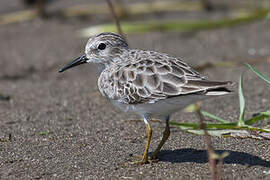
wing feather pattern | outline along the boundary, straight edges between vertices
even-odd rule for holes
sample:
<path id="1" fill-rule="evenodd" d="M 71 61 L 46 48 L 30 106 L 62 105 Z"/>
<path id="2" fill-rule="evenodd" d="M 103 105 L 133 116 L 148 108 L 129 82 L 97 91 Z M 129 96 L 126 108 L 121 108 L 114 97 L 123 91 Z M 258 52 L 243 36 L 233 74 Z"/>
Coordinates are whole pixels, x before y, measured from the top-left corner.
<path id="1" fill-rule="evenodd" d="M 128 58 L 132 60 L 130 61 L 124 66 L 119 66 L 116 68 L 105 69 L 99 79 L 99 88 L 103 95 L 105 95 L 112 99 L 118 100 L 124 103 L 132 104 L 147 103 L 153 103 L 160 100 L 172 97 L 196 93 L 207 94 L 208 91 L 222 88 L 226 89 L 232 82 L 216 82 L 208 81 L 206 77 L 201 75 L 181 60 L 168 56 L 170 55 L 147 51 L 137 51 L 129 54 L 134 55 Z"/>

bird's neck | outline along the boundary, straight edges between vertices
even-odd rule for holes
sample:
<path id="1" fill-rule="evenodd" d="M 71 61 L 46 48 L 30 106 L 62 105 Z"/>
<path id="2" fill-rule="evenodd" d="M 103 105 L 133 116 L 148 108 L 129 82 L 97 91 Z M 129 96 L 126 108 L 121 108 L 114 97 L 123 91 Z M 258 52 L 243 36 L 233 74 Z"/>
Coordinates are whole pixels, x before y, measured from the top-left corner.
<path id="1" fill-rule="evenodd" d="M 98 74 L 100 75 L 106 67 L 105 64 L 97 64 L 98 70 Z"/>
<path id="2" fill-rule="evenodd" d="M 111 59 L 109 59 L 105 61 L 102 62 L 104 63 L 100 63 L 99 62 L 98 67 L 99 74 L 102 73 L 103 70 L 107 68 L 109 68 L 113 66 L 118 66 L 118 64 L 122 64 L 129 61 L 128 55 L 129 51 L 128 50 L 124 50 L 119 54 L 115 56 L 109 58 Z"/>

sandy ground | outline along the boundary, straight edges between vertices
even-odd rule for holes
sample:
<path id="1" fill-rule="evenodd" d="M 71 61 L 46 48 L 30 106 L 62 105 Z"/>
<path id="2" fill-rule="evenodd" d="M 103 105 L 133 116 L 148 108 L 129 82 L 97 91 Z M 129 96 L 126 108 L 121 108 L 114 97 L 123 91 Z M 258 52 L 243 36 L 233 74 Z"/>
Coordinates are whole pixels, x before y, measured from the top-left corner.
<path id="1" fill-rule="evenodd" d="M 97 78 L 97 71 L 95 65 L 87 65 L 72 69 L 62 74 L 56 72 L 65 64 L 82 53 L 87 39 L 78 37 L 77 31 L 81 28 L 95 24 L 97 20 L 73 18 L 64 20 L 56 18 L 45 20 L 38 19 L 28 22 L 0 26 L 0 52 L 1 56 L 0 67 L 0 93 L 11 95 L 11 101 L 0 100 L 0 179 L 206 179 L 210 177 L 203 137 L 186 133 L 173 127 L 172 132 L 161 153 L 159 162 L 140 166 L 131 165 L 123 166 L 128 160 L 132 154 L 142 154 L 146 138 L 145 133 L 145 124 L 141 121 L 135 121 L 138 117 L 122 113 L 110 105 L 99 93 L 96 86 Z M 168 53 L 184 59 L 190 64 L 195 66 L 208 62 L 218 62 L 252 60 L 270 57 L 270 40 L 269 36 L 270 22 L 266 20 L 230 28 L 189 33 L 171 33 L 157 32 L 149 34 L 127 36 L 131 48 L 148 49 Z M 213 144 L 219 152 L 229 151 L 230 155 L 225 159 L 223 175 L 224 179 L 270 179 L 270 142 L 250 139 L 213 138 Z M 269 110 L 270 102 L 268 85 L 253 74 L 244 66 L 223 68 L 212 68 L 205 70 L 203 74 L 208 75 L 210 79 L 238 81 L 240 73 L 245 71 L 244 87 L 247 100 L 247 116 L 257 112 Z M 235 122 L 239 114 L 238 96 L 236 94 L 222 98 L 207 100 L 203 102 L 203 109 Z M 154 132 L 150 152 L 155 148 L 160 140 L 165 124 L 152 122 Z M 196 116 L 181 111 L 173 116 L 173 121 L 184 122 L 197 121 Z M 270 77 L 270 62 L 261 62 L 254 67 Z M 16 9 L 18 4 L 5 0 L 0 3 Z M 4 12 L 4 8 L 0 8 L 0 12 Z"/>

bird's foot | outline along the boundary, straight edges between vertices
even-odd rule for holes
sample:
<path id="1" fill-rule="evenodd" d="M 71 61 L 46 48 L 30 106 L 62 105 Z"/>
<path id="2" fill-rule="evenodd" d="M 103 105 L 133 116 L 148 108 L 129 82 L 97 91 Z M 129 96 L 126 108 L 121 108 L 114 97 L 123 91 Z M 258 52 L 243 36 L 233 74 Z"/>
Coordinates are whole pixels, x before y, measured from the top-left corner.
<path id="1" fill-rule="evenodd" d="M 133 154 L 132 154 L 130 159 L 130 163 L 133 164 L 142 164 L 140 165 L 145 164 L 151 163 L 148 158 L 148 156 L 144 156 Z"/>
<path id="2" fill-rule="evenodd" d="M 130 163 L 133 164 L 142 164 L 140 165 L 145 164 L 149 164 L 149 163 L 151 164 L 159 161 L 158 160 L 157 158 L 151 158 L 153 157 L 148 158 L 148 156 L 143 156 L 134 154 L 132 155 L 131 156 Z"/>
<path id="3" fill-rule="evenodd" d="M 151 155 L 150 158 L 151 161 L 154 162 L 158 162 L 159 160 L 157 156 L 155 155 Z"/>

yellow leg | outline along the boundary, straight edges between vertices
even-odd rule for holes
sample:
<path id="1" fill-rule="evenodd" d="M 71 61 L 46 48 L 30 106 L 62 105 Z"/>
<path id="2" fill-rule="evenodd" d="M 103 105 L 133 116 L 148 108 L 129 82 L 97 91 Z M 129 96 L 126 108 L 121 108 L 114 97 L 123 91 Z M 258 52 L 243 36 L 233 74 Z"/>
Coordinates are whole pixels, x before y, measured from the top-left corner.
<path id="1" fill-rule="evenodd" d="M 152 131 L 151 127 L 149 123 L 150 117 L 148 116 L 144 116 L 144 121 L 146 126 L 147 140 L 143 156 L 133 155 L 133 158 L 136 158 L 131 161 L 133 161 L 132 164 L 145 164 L 149 163 L 148 154 L 148 152 L 151 140 L 152 135 Z M 138 160 L 135 160 L 136 159 Z"/>
<path id="2" fill-rule="evenodd" d="M 158 146 L 151 157 L 152 160 L 157 159 L 157 156 L 160 150 L 168 138 L 169 138 L 170 134 L 169 119 L 166 120 L 166 125 L 165 130 L 164 130 L 162 139 Z"/>
<path id="3" fill-rule="evenodd" d="M 146 126 L 147 138 L 147 142 L 146 145 L 144 152 L 141 163 L 144 164 L 149 163 L 148 158 L 148 152 L 151 140 L 152 134 L 152 130 L 149 123 L 147 121 Z"/>

